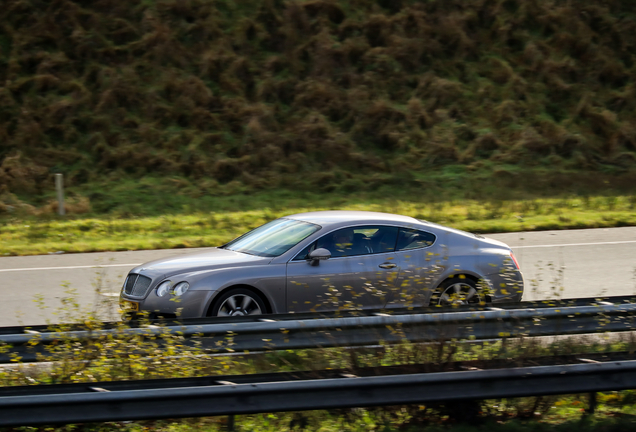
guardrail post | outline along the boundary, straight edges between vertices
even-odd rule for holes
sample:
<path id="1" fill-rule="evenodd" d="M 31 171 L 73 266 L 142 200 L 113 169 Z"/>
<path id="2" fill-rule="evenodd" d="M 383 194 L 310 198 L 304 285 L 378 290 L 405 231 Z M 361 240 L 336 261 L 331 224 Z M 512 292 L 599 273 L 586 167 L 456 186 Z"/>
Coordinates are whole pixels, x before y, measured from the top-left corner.
<path id="1" fill-rule="evenodd" d="M 55 183 L 57 195 L 58 205 L 58 214 L 62 216 L 65 215 L 64 201 L 63 184 L 63 174 L 59 173 L 55 173 Z"/>
<path id="2" fill-rule="evenodd" d="M 227 424 L 227 431 L 230 432 L 234 432 L 234 429 L 235 417 L 232 413 L 232 415 L 228 415 Z"/>
<path id="3" fill-rule="evenodd" d="M 596 408 L 597 404 L 597 393 L 595 392 L 591 392 L 593 393 L 589 393 L 589 398 L 588 407 L 586 411 L 586 414 L 590 415 L 595 413 Z"/>

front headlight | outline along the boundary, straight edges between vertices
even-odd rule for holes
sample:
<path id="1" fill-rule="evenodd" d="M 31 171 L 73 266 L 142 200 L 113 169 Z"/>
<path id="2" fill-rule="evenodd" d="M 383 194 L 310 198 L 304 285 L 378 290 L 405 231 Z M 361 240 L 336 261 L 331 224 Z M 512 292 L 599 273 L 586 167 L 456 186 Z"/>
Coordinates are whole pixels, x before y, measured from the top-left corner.
<path id="1" fill-rule="evenodd" d="M 185 282 L 181 282 L 177 284 L 176 284 L 173 290 L 173 295 L 175 296 L 179 296 L 185 293 L 189 288 L 189 283 Z"/>
<path id="2" fill-rule="evenodd" d="M 156 292 L 157 296 L 162 297 L 166 295 L 166 294 L 170 292 L 171 285 L 171 281 L 168 280 L 163 282 L 157 287 Z"/>

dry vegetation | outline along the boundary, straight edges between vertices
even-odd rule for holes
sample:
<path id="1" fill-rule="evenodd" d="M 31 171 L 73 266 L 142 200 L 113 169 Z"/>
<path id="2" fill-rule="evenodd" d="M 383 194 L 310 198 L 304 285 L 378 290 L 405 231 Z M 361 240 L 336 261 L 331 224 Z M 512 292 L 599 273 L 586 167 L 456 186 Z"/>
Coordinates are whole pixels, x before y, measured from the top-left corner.
<path id="1" fill-rule="evenodd" d="M 287 0 L 143 0 L 135 3 L 112 0 L 5 0 L 0 9 L 0 196 L 39 196 L 52 189 L 52 172 L 65 172 L 68 186 L 156 176 L 179 176 L 201 193 L 240 188 L 251 190 L 312 186 L 324 191 L 369 189 L 382 184 L 426 185 L 431 172 L 444 166 L 455 166 L 453 174 L 495 176 L 501 183 L 516 184 L 518 170 L 535 171 L 533 180 L 544 179 L 557 185 L 579 183 L 586 187 L 617 175 L 630 185 L 636 177 L 636 3 L 630 0 Z M 91 202 L 100 202 L 99 192 L 89 196 Z"/>

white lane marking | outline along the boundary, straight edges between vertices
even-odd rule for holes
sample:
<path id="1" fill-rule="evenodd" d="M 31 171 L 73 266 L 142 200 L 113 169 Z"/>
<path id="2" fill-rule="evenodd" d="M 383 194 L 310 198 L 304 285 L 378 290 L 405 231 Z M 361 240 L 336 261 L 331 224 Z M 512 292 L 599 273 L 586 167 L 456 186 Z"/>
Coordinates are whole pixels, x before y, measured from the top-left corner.
<path id="1" fill-rule="evenodd" d="M 50 270 L 71 269 L 97 268 L 114 267 L 133 267 L 141 265 L 143 263 L 132 263 L 128 264 L 97 265 L 87 266 L 76 266 L 54 267 L 30 268 L 0 269 L 0 272 L 25 271 Z M 586 243 L 561 244 L 549 245 L 543 245 L 509 246 L 513 249 L 538 248 L 563 247 L 576 246 L 606 245 L 629 244 L 636 243 L 636 240 L 632 241 L 622 241 L 608 242 Z"/>
<path id="2" fill-rule="evenodd" d="M 632 241 L 622 241 L 608 242 L 586 243 L 563 244 L 549 245 L 539 245 L 513 246 L 509 246 L 513 249 L 530 248 L 540 248 L 559 247 L 580 246 L 603 245 L 610 245 L 625 244 L 636 243 L 636 240 Z"/>
<path id="3" fill-rule="evenodd" d="M 119 264 L 101 265 L 79 266 L 52 267 L 30 268 L 1 269 L 0 268 L 0 272 L 30 271 L 49 270 L 74 269 L 96 268 L 95 269 L 110 267 L 133 267 L 141 265 L 141 263 L 133 263 L 131 264 Z"/>

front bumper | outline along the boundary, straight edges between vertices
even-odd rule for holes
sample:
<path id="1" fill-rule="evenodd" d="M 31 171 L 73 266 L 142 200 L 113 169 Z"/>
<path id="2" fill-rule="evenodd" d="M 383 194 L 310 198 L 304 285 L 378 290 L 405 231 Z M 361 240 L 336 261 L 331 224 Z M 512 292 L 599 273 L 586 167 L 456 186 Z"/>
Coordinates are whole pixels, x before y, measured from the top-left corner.
<path id="1" fill-rule="evenodd" d="M 162 297 L 158 297 L 153 289 L 144 299 L 139 299 L 129 298 L 124 295 L 120 295 L 120 307 L 124 313 L 136 313 L 145 312 L 155 316 L 163 315 L 184 318 L 194 318 L 205 317 L 209 300 L 212 294 L 210 291 L 189 291 L 180 297 L 176 297 L 169 295 Z M 135 311 L 135 304 L 137 308 Z"/>

